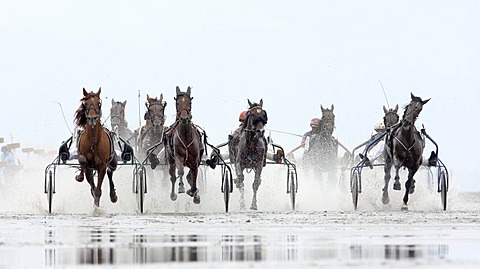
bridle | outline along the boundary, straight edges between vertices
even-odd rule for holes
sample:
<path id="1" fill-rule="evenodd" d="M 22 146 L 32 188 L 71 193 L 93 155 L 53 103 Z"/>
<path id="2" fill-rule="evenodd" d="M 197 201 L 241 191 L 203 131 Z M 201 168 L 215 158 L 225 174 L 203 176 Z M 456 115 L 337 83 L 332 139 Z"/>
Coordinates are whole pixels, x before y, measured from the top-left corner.
<path id="1" fill-rule="evenodd" d="M 164 109 L 166 105 L 166 103 L 165 102 L 157 101 L 151 101 L 153 102 L 148 102 L 144 104 L 147 106 L 147 112 L 145 115 L 145 120 L 150 120 L 150 121 L 154 127 L 157 127 L 155 122 L 156 118 L 160 120 L 160 124 L 157 126 L 163 126 L 165 122 Z M 160 110 L 157 110 L 153 109 L 157 106 L 160 106 Z"/>
<path id="2" fill-rule="evenodd" d="M 98 107 L 95 106 L 94 97 L 95 96 L 91 96 L 91 97 L 83 101 L 82 105 L 84 106 L 84 110 L 85 116 L 87 120 L 87 123 L 93 127 L 95 126 L 97 122 L 100 118 L 102 114 L 101 108 L 102 102 L 99 98 Z M 96 113 L 93 117 L 89 115 L 92 110 Z M 89 102 L 88 106 L 87 104 L 88 100 Z"/>
<path id="3" fill-rule="evenodd" d="M 176 120 L 180 120 L 181 119 L 185 121 L 189 120 L 192 118 L 191 111 L 191 102 L 192 98 L 185 94 L 181 95 L 177 95 L 177 96 L 178 97 L 174 98 L 176 102 L 176 112 L 177 110 L 176 116 Z M 184 107 L 179 107 L 185 101 L 184 97 L 185 98 L 190 101 L 188 101 L 188 106 Z M 187 114 L 187 118 L 181 118 L 182 111 L 183 112 L 184 112 Z M 182 102 L 182 103 L 179 103 L 179 100 L 183 101 Z"/>

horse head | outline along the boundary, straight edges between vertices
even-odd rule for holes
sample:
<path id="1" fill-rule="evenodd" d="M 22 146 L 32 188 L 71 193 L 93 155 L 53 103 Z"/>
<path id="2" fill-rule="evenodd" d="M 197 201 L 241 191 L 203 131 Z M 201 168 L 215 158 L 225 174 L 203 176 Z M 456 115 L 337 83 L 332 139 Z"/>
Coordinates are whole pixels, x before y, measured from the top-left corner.
<path id="1" fill-rule="evenodd" d="M 334 110 L 334 106 L 333 103 L 330 109 L 326 108 L 323 108 L 322 104 L 321 106 L 322 118 L 321 117 L 320 126 L 320 132 L 327 135 L 332 135 L 335 127 L 335 116 L 333 112 Z"/>
<path id="2" fill-rule="evenodd" d="M 263 99 L 260 100 L 259 103 L 253 103 L 248 99 L 247 98 L 249 106 L 249 110 L 247 111 L 246 120 L 245 120 L 247 129 L 255 132 L 255 136 L 259 137 L 263 137 L 264 135 L 265 129 L 264 129 L 266 124 L 268 120 L 267 113 L 263 108 Z"/>
<path id="3" fill-rule="evenodd" d="M 125 112 L 126 100 L 123 102 L 115 101 L 112 97 L 112 106 L 110 110 L 110 119 L 112 128 L 119 126 L 127 127 L 127 123 L 125 119 Z"/>
<path id="4" fill-rule="evenodd" d="M 147 93 L 147 101 L 145 104 L 147 110 L 145 114 L 144 118 L 147 122 L 147 125 L 151 125 L 153 127 L 153 131 L 156 132 L 160 131 L 162 127 L 163 127 L 165 122 L 165 118 L 164 111 L 167 104 L 163 99 L 163 94 L 161 94 L 159 98 L 151 98 Z"/>
<path id="5" fill-rule="evenodd" d="M 81 105 L 77 110 L 75 116 L 76 124 L 81 127 L 85 127 L 85 125 L 89 125 L 93 128 L 99 121 L 102 114 L 101 107 L 102 103 L 100 97 L 101 90 L 101 86 L 97 93 L 92 92 L 88 93 L 83 87 L 83 96 L 81 100 Z"/>
<path id="6" fill-rule="evenodd" d="M 387 109 L 384 105 L 383 108 L 385 114 L 383 119 L 385 128 L 389 128 L 398 123 L 399 119 L 398 110 L 398 104 L 397 104 L 394 109 Z"/>
<path id="7" fill-rule="evenodd" d="M 193 97 L 191 97 L 191 88 L 189 85 L 186 92 L 182 92 L 178 86 L 176 88 L 176 97 L 174 98 L 176 102 L 176 120 L 180 120 L 181 122 L 185 124 L 191 121 L 192 117 L 191 112 L 191 105 Z"/>
<path id="8" fill-rule="evenodd" d="M 402 118 L 402 125 L 405 126 L 413 125 L 415 122 L 418 116 L 422 110 L 424 104 L 425 104 L 431 99 L 423 100 L 419 97 L 415 96 L 411 92 L 411 101 L 405 108 L 404 114 Z"/>

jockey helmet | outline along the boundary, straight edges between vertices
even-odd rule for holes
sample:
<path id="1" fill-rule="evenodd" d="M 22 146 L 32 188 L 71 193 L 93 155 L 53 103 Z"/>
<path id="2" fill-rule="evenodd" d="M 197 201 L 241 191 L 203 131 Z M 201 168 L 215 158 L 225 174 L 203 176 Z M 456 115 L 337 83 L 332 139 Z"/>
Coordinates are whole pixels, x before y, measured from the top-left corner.
<path id="1" fill-rule="evenodd" d="M 374 126 L 374 130 L 377 132 L 380 132 L 384 130 L 385 128 L 383 120 L 380 120 L 376 122 Z"/>
<path id="2" fill-rule="evenodd" d="M 310 126 L 313 127 L 319 127 L 320 125 L 320 119 L 318 118 L 313 118 L 312 120 L 311 118 Z"/>
<path id="3" fill-rule="evenodd" d="M 240 122 L 244 122 L 246 118 L 247 111 L 242 111 L 239 116 L 239 120 Z"/>

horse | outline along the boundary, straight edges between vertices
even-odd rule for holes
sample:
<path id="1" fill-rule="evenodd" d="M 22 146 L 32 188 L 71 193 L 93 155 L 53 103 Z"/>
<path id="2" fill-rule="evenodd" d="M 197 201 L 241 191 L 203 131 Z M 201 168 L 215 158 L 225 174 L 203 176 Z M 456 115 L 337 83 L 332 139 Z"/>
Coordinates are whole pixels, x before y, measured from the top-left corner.
<path id="1" fill-rule="evenodd" d="M 336 167 L 337 169 L 338 149 L 338 141 L 333 136 L 335 125 L 334 105 L 332 104 L 331 109 L 325 108 L 321 105 L 321 109 L 322 115 L 318 132 L 315 133 L 310 136 L 308 149 L 304 155 L 304 162 L 312 167 L 317 175 L 322 172 L 327 172 L 330 179 L 335 177 Z"/>
<path id="2" fill-rule="evenodd" d="M 393 190 L 401 190 L 401 185 L 399 179 L 399 170 L 402 166 L 408 169 L 408 178 L 405 184 L 405 194 L 403 198 L 404 204 L 401 209 L 407 209 L 408 196 L 414 192 L 415 184 L 414 176 L 422 163 L 422 157 L 424 146 L 424 141 L 414 124 L 423 107 L 430 99 L 423 100 L 419 97 L 415 96 L 411 92 L 411 101 L 406 107 L 401 122 L 392 131 L 385 145 L 386 152 L 384 170 L 385 174 L 384 178 L 385 184 L 383 189 L 382 202 L 385 204 L 389 203 L 388 186 L 391 176 L 390 172 L 393 164 L 395 167 L 395 174 Z"/>
<path id="3" fill-rule="evenodd" d="M 237 187 L 241 193 L 241 207 L 244 207 L 243 195 L 244 193 L 244 178 L 243 169 L 253 169 L 255 173 L 254 180 L 252 185 L 253 191 L 252 203 L 250 209 L 253 210 L 257 210 L 257 199 L 256 197 L 258 189 L 261 183 L 261 173 L 263 168 L 266 164 L 266 160 L 267 142 L 264 135 L 265 133 L 265 126 L 268 120 L 267 113 L 263 108 L 263 98 L 257 103 L 252 103 L 248 98 L 249 110 L 247 111 L 246 118 L 239 135 L 235 139 L 230 142 L 229 147 L 230 159 L 234 164 L 237 177 L 235 181 Z"/>
<path id="4" fill-rule="evenodd" d="M 117 161 L 110 132 L 103 127 L 100 120 L 102 114 L 101 107 L 102 102 L 100 98 L 101 90 L 100 87 L 97 93 L 92 92 L 88 93 L 83 87 L 83 95 L 80 106 L 75 113 L 75 122 L 78 127 L 84 129 L 78 140 L 78 159 L 80 166 L 80 174 L 75 177 L 78 182 L 82 182 L 85 176 L 91 187 L 91 193 L 94 198 L 94 206 L 99 207 L 100 198 L 102 193 L 102 185 L 105 174 L 107 174 L 110 185 L 110 200 L 114 204 L 118 199 L 115 189 L 114 183 L 112 178 L 117 166 Z M 94 169 L 98 174 L 97 185 L 94 182 Z"/>
<path id="5" fill-rule="evenodd" d="M 398 104 L 392 109 L 387 109 L 384 105 L 383 107 L 384 115 L 383 120 L 385 129 L 388 130 L 398 123 L 399 122 L 398 107 L 399 109 Z"/>
<path id="6" fill-rule="evenodd" d="M 200 203 L 199 189 L 197 187 L 197 179 L 198 169 L 205 149 L 202 143 L 201 136 L 197 128 L 192 121 L 191 105 L 193 97 L 191 97 L 191 87 L 189 86 L 186 92 L 182 92 L 178 86 L 176 88 L 176 96 L 174 99 L 176 102 L 176 121 L 167 132 L 167 157 L 169 165 L 169 171 L 171 183 L 171 192 L 170 197 L 173 202 L 177 199 L 177 195 L 174 189 L 177 177 L 176 172 L 177 169 L 179 180 L 179 186 L 178 193 L 184 193 L 185 189 L 183 181 L 184 173 L 184 167 L 188 167 L 189 171 L 186 177 L 189 184 L 190 188 L 186 193 L 193 198 L 195 205 Z"/>
<path id="7" fill-rule="evenodd" d="M 110 121 L 112 130 L 116 133 L 118 137 L 120 137 L 128 142 L 133 136 L 134 132 L 133 132 L 129 129 L 128 128 L 128 123 L 125 118 L 125 108 L 127 101 L 122 102 L 116 101 L 112 98 L 112 106 L 110 110 Z"/>
<path id="8" fill-rule="evenodd" d="M 141 129 L 139 133 L 138 142 L 139 148 L 139 152 L 145 157 L 148 149 L 158 143 L 164 140 L 164 136 L 165 130 L 164 126 L 165 120 L 165 108 L 167 104 L 163 99 L 163 94 L 161 94 L 159 98 L 151 98 L 147 93 L 147 101 L 145 104 L 147 110 L 144 116 L 146 123 Z M 158 148 L 154 153 L 148 156 L 153 168 L 158 164 L 158 160 L 156 155 L 162 148 Z"/>

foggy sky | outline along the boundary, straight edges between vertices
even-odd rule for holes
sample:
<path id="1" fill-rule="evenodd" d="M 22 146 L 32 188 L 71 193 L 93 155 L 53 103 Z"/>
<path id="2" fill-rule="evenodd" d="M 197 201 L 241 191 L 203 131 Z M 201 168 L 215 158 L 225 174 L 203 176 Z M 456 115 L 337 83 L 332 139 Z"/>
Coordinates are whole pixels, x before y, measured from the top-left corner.
<path id="1" fill-rule="evenodd" d="M 397 104 L 402 107 L 410 101 L 410 92 L 431 101 L 424 106 L 416 125 L 425 124 L 427 131 L 440 145 L 440 156 L 451 172 L 455 183 L 468 190 L 480 190 L 478 163 L 478 130 L 476 117 L 480 112 L 477 103 L 480 96 L 480 39 L 478 33 L 480 22 L 480 2 L 476 1 L 79 1 L 33 1 L 1 1 L 0 6 L 0 85 L 2 96 L 0 110 L 0 135 L 8 142 L 20 142 L 25 146 L 55 149 L 70 135 L 57 102 L 62 105 L 69 127 L 73 130 L 73 115 L 79 104 L 83 87 L 94 92 L 101 86 L 104 103 L 104 119 L 108 116 L 111 100 L 127 101 L 127 119 L 132 130 L 139 127 L 139 113 L 143 117 L 146 95 L 159 96 L 162 92 L 167 103 L 167 125 L 173 122 L 175 86 L 192 86 L 194 122 L 205 128 L 212 144 L 222 143 L 237 124 L 238 114 L 247 107 L 247 98 L 253 101 L 263 100 L 270 119 L 266 128 L 299 134 L 308 130 L 310 118 L 320 116 L 320 105 L 327 107 L 335 104 L 336 124 L 335 136 L 351 149 L 369 137 L 375 122 L 383 117 L 382 105 L 387 105 L 379 80 L 383 83 L 391 108 Z M 273 140 L 288 150 L 299 144 L 300 137 L 272 133 Z"/>

